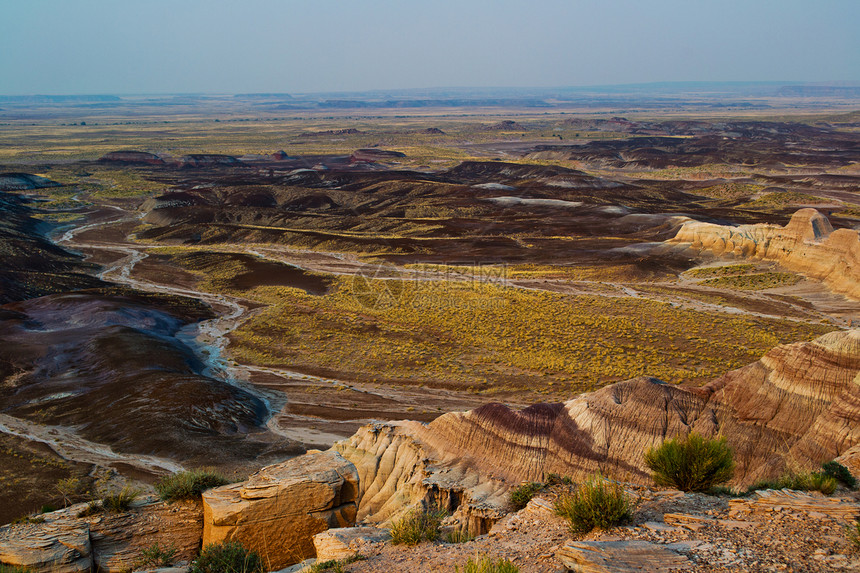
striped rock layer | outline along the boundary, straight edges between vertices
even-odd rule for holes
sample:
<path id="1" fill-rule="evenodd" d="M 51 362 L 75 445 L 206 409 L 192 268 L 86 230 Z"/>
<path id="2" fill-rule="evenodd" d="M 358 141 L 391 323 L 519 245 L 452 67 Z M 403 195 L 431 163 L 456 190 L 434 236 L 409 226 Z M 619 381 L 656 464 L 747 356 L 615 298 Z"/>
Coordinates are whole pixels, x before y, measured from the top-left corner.
<path id="1" fill-rule="evenodd" d="M 524 480 L 540 481 L 551 473 L 581 478 L 596 471 L 625 480 L 647 483 L 649 474 L 643 458 L 643 452 L 669 438 L 696 431 L 709 436 L 725 436 L 735 452 L 737 467 L 734 482 L 739 485 L 778 476 L 787 469 L 801 470 L 855 450 L 860 443 L 860 329 L 830 333 L 810 342 L 778 346 L 757 362 L 724 375 L 701 388 L 682 388 L 644 377 L 617 383 L 562 403 L 538 404 L 517 412 L 499 404 L 488 404 L 468 412 L 447 413 L 428 424 L 405 422 L 365 426 L 351 438 L 335 445 L 335 449 L 355 464 L 360 478 L 359 520 L 385 521 L 416 501 L 432 499 L 474 521 L 471 531 L 480 531 L 482 518 L 492 522 L 490 508 L 496 506 L 506 490 Z"/>
<path id="2" fill-rule="evenodd" d="M 822 281 L 834 291 L 860 300 L 860 234 L 857 230 L 845 229 L 833 230 L 829 220 L 815 209 L 805 208 L 796 212 L 786 226 L 763 224 L 725 226 L 695 221 L 689 221 L 683 224 L 674 238 L 667 242 L 669 245 L 686 246 L 696 251 L 710 252 L 716 255 L 733 255 L 739 257 L 775 261 L 785 268 Z"/>

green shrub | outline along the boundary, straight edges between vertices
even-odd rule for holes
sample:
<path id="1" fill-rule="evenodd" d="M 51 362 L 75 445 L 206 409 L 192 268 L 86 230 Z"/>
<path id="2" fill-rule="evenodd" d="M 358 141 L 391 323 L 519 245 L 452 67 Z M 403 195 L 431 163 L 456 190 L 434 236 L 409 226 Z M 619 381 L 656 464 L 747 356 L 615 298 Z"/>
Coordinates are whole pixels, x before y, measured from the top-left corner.
<path id="1" fill-rule="evenodd" d="M 205 490 L 227 484 L 229 480 L 222 475 L 210 469 L 202 468 L 177 473 L 164 477 L 155 484 L 155 488 L 162 500 L 167 501 L 175 501 L 185 499 L 199 499 Z"/>
<path id="2" fill-rule="evenodd" d="M 703 492 L 719 484 L 727 482 L 732 477 L 735 465 L 731 448 L 727 444 L 725 438 L 715 439 L 706 439 L 694 431 L 685 437 L 666 440 L 658 447 L 649 449 L 645 455 L 645 463 L 652 471 L 652 477 L 657 485 L 674 487 L 682 491 Z"/>
<path id="3" fill-rule="evenodd" d="M 545 486 L 568 485 L 572 485 L 573 482 L 571 476 L 561 476 L 555 473 L 550 473 L 545 476 Z"/>
<path id="4" fill-rule="evenodd" d="M 175 545 L 165 546 L 156 543 L 140 551 L 140 557 L 136 560 L 133 566 L 133 570 L 147 570 L 172 566 L 176 556 L 177 549 Z"/>
<path id="5" fill-rule="evenodd" d="M 628 521 L 632 515 L 631 501 L 620 483 L 609 481 L 599 475 L 595 475 L 588 481 L 580 485 L 573 494 L 561 496 L 556 502 L 555 507 L 556 513 L 568 520 L 572 533 L 586 533 L 596 528 L 605 530 Z"/>
<path id="6" fill-rule="evenodd" d="M 845 466 L 835 461 L 829 461 L 822 464 L 822 469 L 824 474 L 835 479 L 850 489 L 855 489 L 857 486 L 857 480 Z"/>
<path id="7" fill-rule="evenodd" d="M 446 511 L 435 509 L 422 509 L 412 511 L 398 521 L 394 523 L 390 531 L 393 544 L 416 545 L 423 540 L 434 541 L 439 537 L 441 521 L 447 515 Z"/>
<path id="8" fill-rule="evenodd" d="M 757 482 L 749 488 L 750 492 L 758 490 L 771 489 L 787 489 L 803 491 L 819 491 L 826 495 L 830 495 L 835 491 L 837 484 L 836 478 L 818 472 L 796 473 L 790 472 L 782 476 L 776 480 L 765 480 Z"/>
<path id="9" fill-rule="evenodd" d="M 119 513 L 128 511 L 134 501 L 139 496 L 140 491 L 129 486 L 125 486 L 120 492 L 105 496 L 102 500 L 102 507 L 104 511 Z"/>
<path id="10" fill-rule="evenodd" d="M 190 567 L 189 573 L 262 573 L 263 567 L 260 557 L 256 552 L 248 551 L 241 543 L 233 541 L 224 541 L 206 545 Z"/>
<path id="11" fill-rule="evenodd" d="M 58 508 L 52 504 L 46 504 L 40 507 L 40 513 L 44 514 L 46 513 L 50 513 L 58 510 Z"/>
<path id="12" fill-rule="evenodd" d="M 514 510 L 519 510 L 525 507 L 538 491 L 542 490 L 543 484 L 536 482 L 530 482 L 521 485 L 510 491 L 508 499 L 509 503 Z"/>
<path id="13" fill-rule="evenodd" d="M 507 559 L 501 559 L 495 560 L 488 556 L 483 556 L 475 560 L 469 558 L 462 569 L 462 573 L 519 573 L 519 569 Z M 455 573 L 461 573 L 461 569 L 455 565 Z"/>

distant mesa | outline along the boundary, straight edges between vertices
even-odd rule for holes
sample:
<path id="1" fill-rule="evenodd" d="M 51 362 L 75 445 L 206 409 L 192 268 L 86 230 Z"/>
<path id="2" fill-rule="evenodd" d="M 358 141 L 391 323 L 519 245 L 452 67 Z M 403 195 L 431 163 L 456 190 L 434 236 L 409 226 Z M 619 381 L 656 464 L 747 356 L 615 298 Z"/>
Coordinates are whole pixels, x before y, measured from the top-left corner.
<path id="1" fill-rule="evenodd" d="M 360 134 L 365 133 L 357 129 L 353 128 L 348 128 L 346 129 L 330 130 L 311 132 L 306 132 L 299 135 L 299 137 L 333 136 L 342 135 L 351 135 Z"/>
<path id="2" fill-rule="evenodd" d="M 163 165 L 165 162 L 157 155 L 151 153 L 139 151 L 114 151 L 102 156 L 98 161 L 102 163 L 134 164 Z"/>
<path id="3" fill-rule="evenodd" d="M 445 135 L 444 131 L 438 128 L 434 127 L 430 127 L 420 131 L 419 133 L 429 134 L 434 135 Z"/>
<path id="4" fill-rule="evenodd" d="M 61 186 L 61 184 L 44 177 L 25 173 L 0 173 L 0 191 L 19 191 Z"/>
<path id="5" fill-rule="evenodd" d="M 833 229 L 828 219 L 815 209 L 805 208 L 797 211 L 785 227 L 769 224 L 725 226 L 691 220 L 684 224 L 673 239 L 667 243 L 700 252 L 710 252 L 718 256 L 728 256 L 776 261 L 785 268 L 823 281 L 832 290 L 860 300 L 860 233 L 852 229 Z"/>
<path id="6" fill-rule="evenodd" d="M 406 157 L 406 153 L 390 150 L 385 150 L 373 148 L 357 149 L 350 157 L 350 162 L 373 162 L 383 160 L 387 160 Z"/>
<path id="7" fill-rule="evenodd" d="M 527 128 L 513 120 L 504 120 L 500 122 L 483 128 L 487 130 L 500 131 L 527 131 Z"/>
<path id="8" fill-rule="evenodd" d="M 181 157 L 181 167 L 202 167 L 224 165 L 239 165 L 243 163 L 237 158 L 229 155 L 213 154 L 191 154 Z"/>
<path id="9" fill-rule="evenodd" d="M 281 161 L 285 160 L 296 159 L 296 158 L 291 156 L 284 151 L 282 149 L 271 154 L 271 158 L 277 161 Z"/>

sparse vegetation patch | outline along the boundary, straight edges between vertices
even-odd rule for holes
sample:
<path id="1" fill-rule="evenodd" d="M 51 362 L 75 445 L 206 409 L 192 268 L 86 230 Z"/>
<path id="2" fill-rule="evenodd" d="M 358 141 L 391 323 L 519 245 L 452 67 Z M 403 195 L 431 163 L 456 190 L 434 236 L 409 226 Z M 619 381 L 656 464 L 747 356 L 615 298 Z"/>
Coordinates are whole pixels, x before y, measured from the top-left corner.
<path id="1" fill-rule="evenodd" d="M 201 468 L 181 472 L 164 477 L 155 483 L 155 488 L 162 500 L 169 501 L 174 501 L 186 499 L 199 499 L 205 490 L 230 483 L 227 478 L 211 469 Z"/>
<path id="2" fill-rule="evenodd" d="M 120 492 L 107 495 L 102 499 L 102 507 L 104 511 L 116 513 L 120 513 L 128 511 L 131 507 L 132 503 L 136 500 L 141 491 L 130 486 L 125 486 Z"/>
<path id="3" fill-rule="evenodd" d="M 523 484 L 511 490 L 508 498 L 510 506 L 515 510 L 519 510 L 525 507 L 535 494 L 543 488 L 543 484 L 536 482 L 528 482 L 530 483 Z"/>
<path id="4" fill-rule="evenodd" d="M 586 533 L 594 529 L 606 530 L 626 522 L 632 517 L 632 502 L 620 483 L 606 479 L 598 474 L 576 488 L 572 494 L 561 496 L 556 502 L 555 509 L 557 514 L 563 517 L 567 520 L 572 533 L 577 534 Z"/>
<path id="5" fill-rule="evenodd" d="M 256 552 L 247 550 L 241 543 L 234 541 L 223 541 L 206 545 L 191 565 L 188 573 L 263 573 L 263 568 L 262 560 Z"/>
<path id="6" fill-rule="evenodd" d="M 848 468 L 836 461 L 829 461 L 822 464 L 822 469 L 824 474 L 835 479 L 849 489 L 856 489 L 857 485 L 857 480 L 848 469 Z"/>
<path id="7" fill-rule="evenodd" d="M 709 287 L 743 290 L 761 290 L 795 285 L 803 278 L 793 273 L 777 272 L 754 274 L 740 276 L 728 276 L 706 280 L 700 283 Z"/>
<path id="8" fill-rule="evenodd" d="M 434 541 L 439 538 L 441 521 L 448 513 L 438 509 L 418 509 L 412 511 L 392 525 L 391 531 L 392 544 L 415 545 L 423 541 Z"/>
<path id="9" fill-rule="evenodd" d="M 514 565 L 511 561 L 503 558 L 495 559 L 489 556 L 480 556 L 482 557 L 469 558 L 462 568 L 455 566 L 455 573 L 519 573 L 519 568 Z"/>
<path id="10" fill-rule="evenodd" d="M 750 487 L 749 491 L 769 489 L 788 489 L 802 491 L 818 491 L 826 495 L 830 495 L 836 490 L 837 484 L 837 480 L 833 477 L 821 472 L 787 472 L 776 480 L 766 480 L 757 482 Z"/>

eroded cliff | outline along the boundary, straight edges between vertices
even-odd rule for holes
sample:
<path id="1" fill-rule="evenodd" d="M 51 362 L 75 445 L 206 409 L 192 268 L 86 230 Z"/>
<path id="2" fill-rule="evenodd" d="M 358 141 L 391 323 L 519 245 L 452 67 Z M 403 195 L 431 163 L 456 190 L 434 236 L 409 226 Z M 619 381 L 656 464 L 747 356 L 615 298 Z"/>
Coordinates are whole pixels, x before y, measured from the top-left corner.
<path id="1" fill-rule="evenodd" d="M 786 226 L 763 224 L 725 226 L 697 221 L 689 221 L 683 224 L 675 237 L 667 243 L 671 245 L 685 245 L 697 251 L 707 251 L 717 255 L 730 255 L 776 261 L 785 268 L 822 281 L 834 291 L 856 298 L 860 298 L 860 232 L 849 229 L 833 229 L 828 219 L 815 209 L 805 208 L 796 212 Z"/>
<path id="2" fill-rule="evenodd" d="M 376 523 L 388 521 L 418 503 L 436 503 L 455 512 L 463 527 L 478 533 L 495 519 L 508 489 L 524 480 L 542 480 L 550 472 L 580 478 L 597 471 L 625 480 L 647 483 L 649 479 L 642 453 L 665 439 L 696 430 L 708 436 L 724 435 L 736 452 L 737 469 L 734 482 L 739 485 L 778 476 L 785 471 L 810 468 L 846 453 L 860 441 L 860 329 L 830 333 L 810 342 L 778 346 L 756 363 L 731 372 L 700 389 L 672 386 L 652 378 L 634 378 L 558 404 L 540 404 L 516 412 L 500 404 L 489 404 L 471 411 L 445 414 L 429 424 L 406 422 L 369 425 L 334 448 L 355 465 L 359 474 L 359 518 Z"/>

